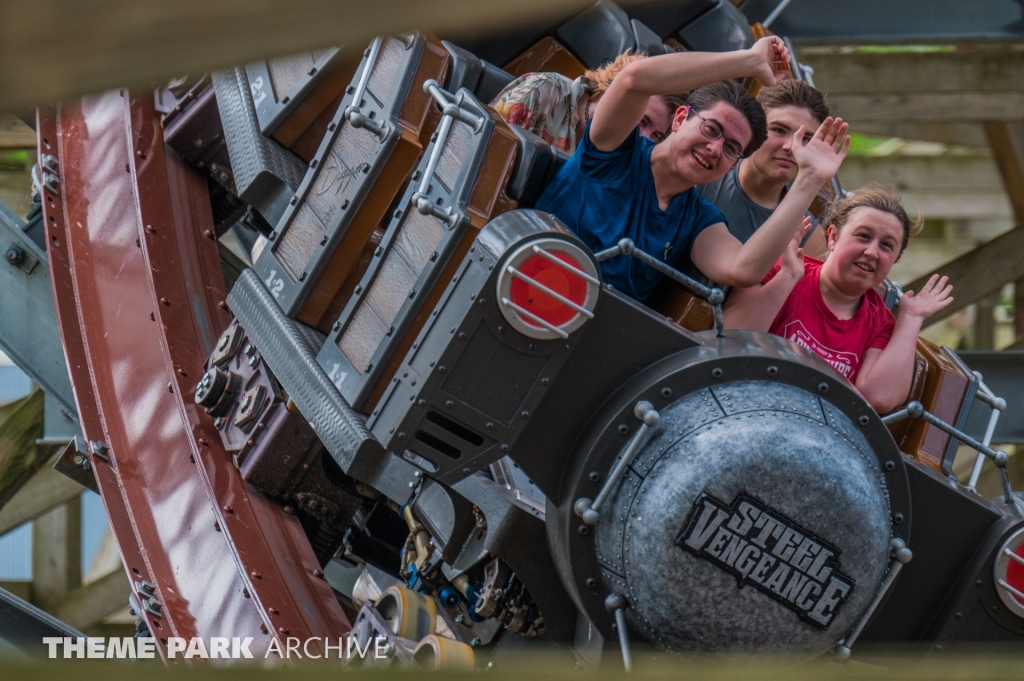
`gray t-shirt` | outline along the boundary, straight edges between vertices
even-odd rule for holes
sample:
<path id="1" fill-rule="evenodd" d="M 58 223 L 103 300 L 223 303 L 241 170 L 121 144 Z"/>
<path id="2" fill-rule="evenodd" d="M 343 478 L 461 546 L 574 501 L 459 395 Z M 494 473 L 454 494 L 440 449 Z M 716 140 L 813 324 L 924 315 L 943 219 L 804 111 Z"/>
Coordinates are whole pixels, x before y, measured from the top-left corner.
<path id="1" fill-rule="evenodd" d="M 697 187 L 699 194 L 717 207 L 727 219 L 728 229 L 741 243 L 745 243 L 762 224 L 772 215 L 774 211 L 759 205 L 749 198 L 741 187 L 738 174 L 740 164 L 737 164 L 718 181 Z"/>
<path id="2" fill-rule="evenodd" d="M 728 230 L 742 243 L 746 243 L 756 230 L 767 221 L 775 211 L 755 203 L 745 192 L 739 183 L 739 162 L 719 180 L 713 183 L 697 186 L 698 193 L 705 199 L 715 205 L 726 218 Z M 697 269 L 693 267 L 685 272 L 703 283 L 710 285 L 715 285 Z M 810 236 L 809 232 L 804 238 L 802 245 Z M 788 189 L 783 189 L 783 197 Z M 813 218 L 811 212 L 805 213 Z"/>

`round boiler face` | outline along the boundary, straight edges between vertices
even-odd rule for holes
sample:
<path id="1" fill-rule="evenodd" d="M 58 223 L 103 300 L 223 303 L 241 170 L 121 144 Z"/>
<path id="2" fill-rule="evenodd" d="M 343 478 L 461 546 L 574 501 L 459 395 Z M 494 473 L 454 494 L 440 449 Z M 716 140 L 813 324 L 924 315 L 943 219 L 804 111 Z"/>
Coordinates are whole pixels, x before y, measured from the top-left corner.
<path id="1" fill-rule="evenodd" d="M 853 627 L 877 592 L 888 564 L 892 519 L 881 471 L 865 440 L 848 418 L 817 396 L 791 386 L 762 382 L 737 382 L 693 393 L 662 411 L 661 420 L 603 514 L 597 529 L 597 553 L 607 587 L 628 596 L 630 626 L 661 648 L 679 651 L 740 650 L 818 654 L 829 649 Z"/>

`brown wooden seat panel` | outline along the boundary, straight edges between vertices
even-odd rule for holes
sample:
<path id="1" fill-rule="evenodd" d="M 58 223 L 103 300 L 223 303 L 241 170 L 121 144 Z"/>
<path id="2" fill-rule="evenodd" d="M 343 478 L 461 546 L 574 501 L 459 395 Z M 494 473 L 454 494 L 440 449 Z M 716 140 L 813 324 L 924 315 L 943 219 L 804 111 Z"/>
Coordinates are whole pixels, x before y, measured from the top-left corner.
<path id="1" fill-rule="evenodd" d="M 584 74 L 586 67 L 552 36 L 546 36 L 502 68 L 516 77 L 532 72 L 555 72 L 570 78 L 574 79 Z"/>
<path id="2" fill-rule="evenodd" d="M 360 63 L 361 52 L 356 49 L 333 49 L 296 54 L 251 64 L 247 68 L 251 83 L 262 76 L 269 82 L 262 93 L 254 92 L 254 101 L 262 95 L 268 99 L 257 104 L 257 113 L 261 115 L 261 125 L 266 120 L 273 138 L 308 162 L 312 159 L 342 98 Z"/>
<path id="3" fill-rule="evenodd" d="M 445 83 L 449 68 L 449 54 L 438 41 L 419 36 L 401 38 L 382 38 L 370 69 L 361 106 L 373 124 L 384 126 L 380 136 L 368 127 L 356 127 L 345 116 L 365 69 L 360 67 L 335 112 L 303 183 L 271 236 L 271 247 L 263 250 L 255 267 L 287 314 L 326 333 L 366 268 L 364 253 L 375 229 L 386 224 L 392 203 L 399 196 L 441 117 L 437 106 L 423 90 L 423 83 L 430 78 Z M 369 65 L 369 50 L 361 62 Z"/>
<path id="4" fill-rule="evenodd" d="M 691 293 L 675 282 L 670 280 L 664 280 L 658 285 L 646 304 L 653 309 L 687 330 L 694 332 L 704 331 L 714 328 L 714 312 L 711 305 Z"/>
<path id="5" fill-rule="evenodd" d="M 516 169 L 519 139 L 496 113 L 479 102 L 466 89 L 459 92 L 460 106 L 472 117 L 484 116 L 487 123 L 479 126 L 457 119 L 446 119 L 413 173 L 413 181 L 395 206 L 379 249 L 341 312 L 317 358 L 350 405 L 370 414 L 481 230 L 494 217 L 517 206 L 505 190 Z M 421 202 L 437 210 L 420 212 Z M 451 222 L 452 214 L 465 217 Z"/>
<path id="6" fill-rule="evenodd" d="M 939 347 L 924 339 L 919 338 L 917 346 L 917 360 L 914 379 L 910 398 L 920 401 L 926 410 L 950 424 L 957 425 L 962 415 L 966 416 L 977 387 L 976 377 L 948 347 Z M 934 469 L 947 475 L 951 474 L 952 459 L 958 446 L 950 435 L 920 419 L 909 419 L 893 425 L 890 429 L 901 450 Z"/>
<path id="7" fill-rule="evenodd" d="M 408 93 L 398 118 L 401 138 L 363 200 L 345 236 L 326 265 L 318 282 L 311 292 L 297 319 L 326 332 L 352 293 L 343 286 L 345 280 L 359 278 L 353 271 L 360 253 L 376 227 L 386 221 L 389 208 L 403 188 L 435 129 L 440 116 L 437 108 L 422 87 L 424 80 L 433 79 L 443 84 L 447 78 L 449 55 L 438 40 L 428 39 Z"/>
<path id="8" fill-rule="evenodd" d="M 477 179 L 466 207 L 470 220 L 470 227 L 465 231 L 448 261 L 391 358 L 380 379 L 372 390 L 363 408 L 364 413 L 370 413 L 382 396 L 388 381 L 399 369 L 406 355 L 464 258 L 479 232 L 490 220 L 517 207 L 517 202 L 507 196 L 506 186 L 514 170 L 517 150 L 517 139 L 505 122 L 495 112 L 491 112 L 495 122 L 495 130 L 478 172 Z"/>

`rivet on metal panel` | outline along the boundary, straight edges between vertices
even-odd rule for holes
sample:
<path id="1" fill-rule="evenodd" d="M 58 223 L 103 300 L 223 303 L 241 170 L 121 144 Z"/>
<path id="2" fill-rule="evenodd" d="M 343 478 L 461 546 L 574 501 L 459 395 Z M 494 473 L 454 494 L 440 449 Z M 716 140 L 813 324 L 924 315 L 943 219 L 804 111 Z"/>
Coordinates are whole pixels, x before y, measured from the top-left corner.
<path id="1" fill-rule="evenodd" d="M 255 571 L 251 571 L 250 576 L 254 579 L 261 579 L 261 573 L 257 571 L 253 570 Z"/>
<path id="2" fill-rule="evenodd" d="M 156 233 L 156 229 L 150 224 L 146 224 L 144 228 L 146 232 L 151 233 Z"/>
<path id="3" fill-rule="evenodd" d="M 288 628 L 284 627 L 279 627 L 278 630 L 279 633 L 286 636 L 290 634 L 290 630 Z"/>
<path id="4" fill-rule="evenodd" d="M 318 569 L 314 569 L 312 572 L 312 575 L 317 578 L 323 578 L 324 574 L 322 570 Z"/>
<path id="5" fill-rule="evenodd" d="M 295 508 L 289 505 L 287 505 L 283 507 L 283 511 L 288 514 L 293 515 L 295 515 Z"/>
<path id="6" fill-rule="evenodd" d="M 198 438 L 198 443 L 203 446 L 208 446 L 209 442 L 204 438 Z"/>
<path id="7" fill-rule="evenodd" d="M 170 301 L 166 298 L 162 297 L 159 299 L 160 303 L 166 306 L 170 306 Z"/>
<path id="8" fill-rule="evenodd" d="M 274 607 L 270 607 L 267 612 L 271 615 L 279 615 L 279 611 L 275 608 Z"/>
<path id="9" fill-rule="evenodd" d="M 203 232 L 205 237 L 211 240 L 215 241 L 216 239 L 215 232 L 214 234 L 213 230 L 208 229 Z"/>
<path id="10" fill-rule="evenodd" d="M 233 514 L 233 509 L 231 506 L 225 505 L 222 509 L 225 513 L 232 514 Z"/>

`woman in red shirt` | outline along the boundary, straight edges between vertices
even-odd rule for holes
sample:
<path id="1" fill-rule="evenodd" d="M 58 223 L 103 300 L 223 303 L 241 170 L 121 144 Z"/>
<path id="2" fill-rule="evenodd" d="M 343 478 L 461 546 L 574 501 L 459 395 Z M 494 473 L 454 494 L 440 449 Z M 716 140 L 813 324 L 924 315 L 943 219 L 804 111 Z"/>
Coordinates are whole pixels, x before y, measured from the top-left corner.
<path id="1" fill-rule="evenodd" d="M 876 291 L 906 247 L 910 237 L 918 228 L 901 204 L 898 193 L 882 185 L 867 185 L 831 205 L 823 220 L 828 227 L 828 254 L 824 261 L 804 256 L 798 244 L 811 225 L 806 218 L 787 250 L 759 286 L 732 291 L 725 305 L 724 315 L 726 327 L 765 331 L 788 338 L 818 354 L 854 385 L 877 412 L 885 414 L 904 403 L 911 386 L 917 338 L 925 319 L 953 302 L 948 277 L 933 276 L 918 294 L 908 290 L 899 302 L 900 317 L 896 320 Z"/>

